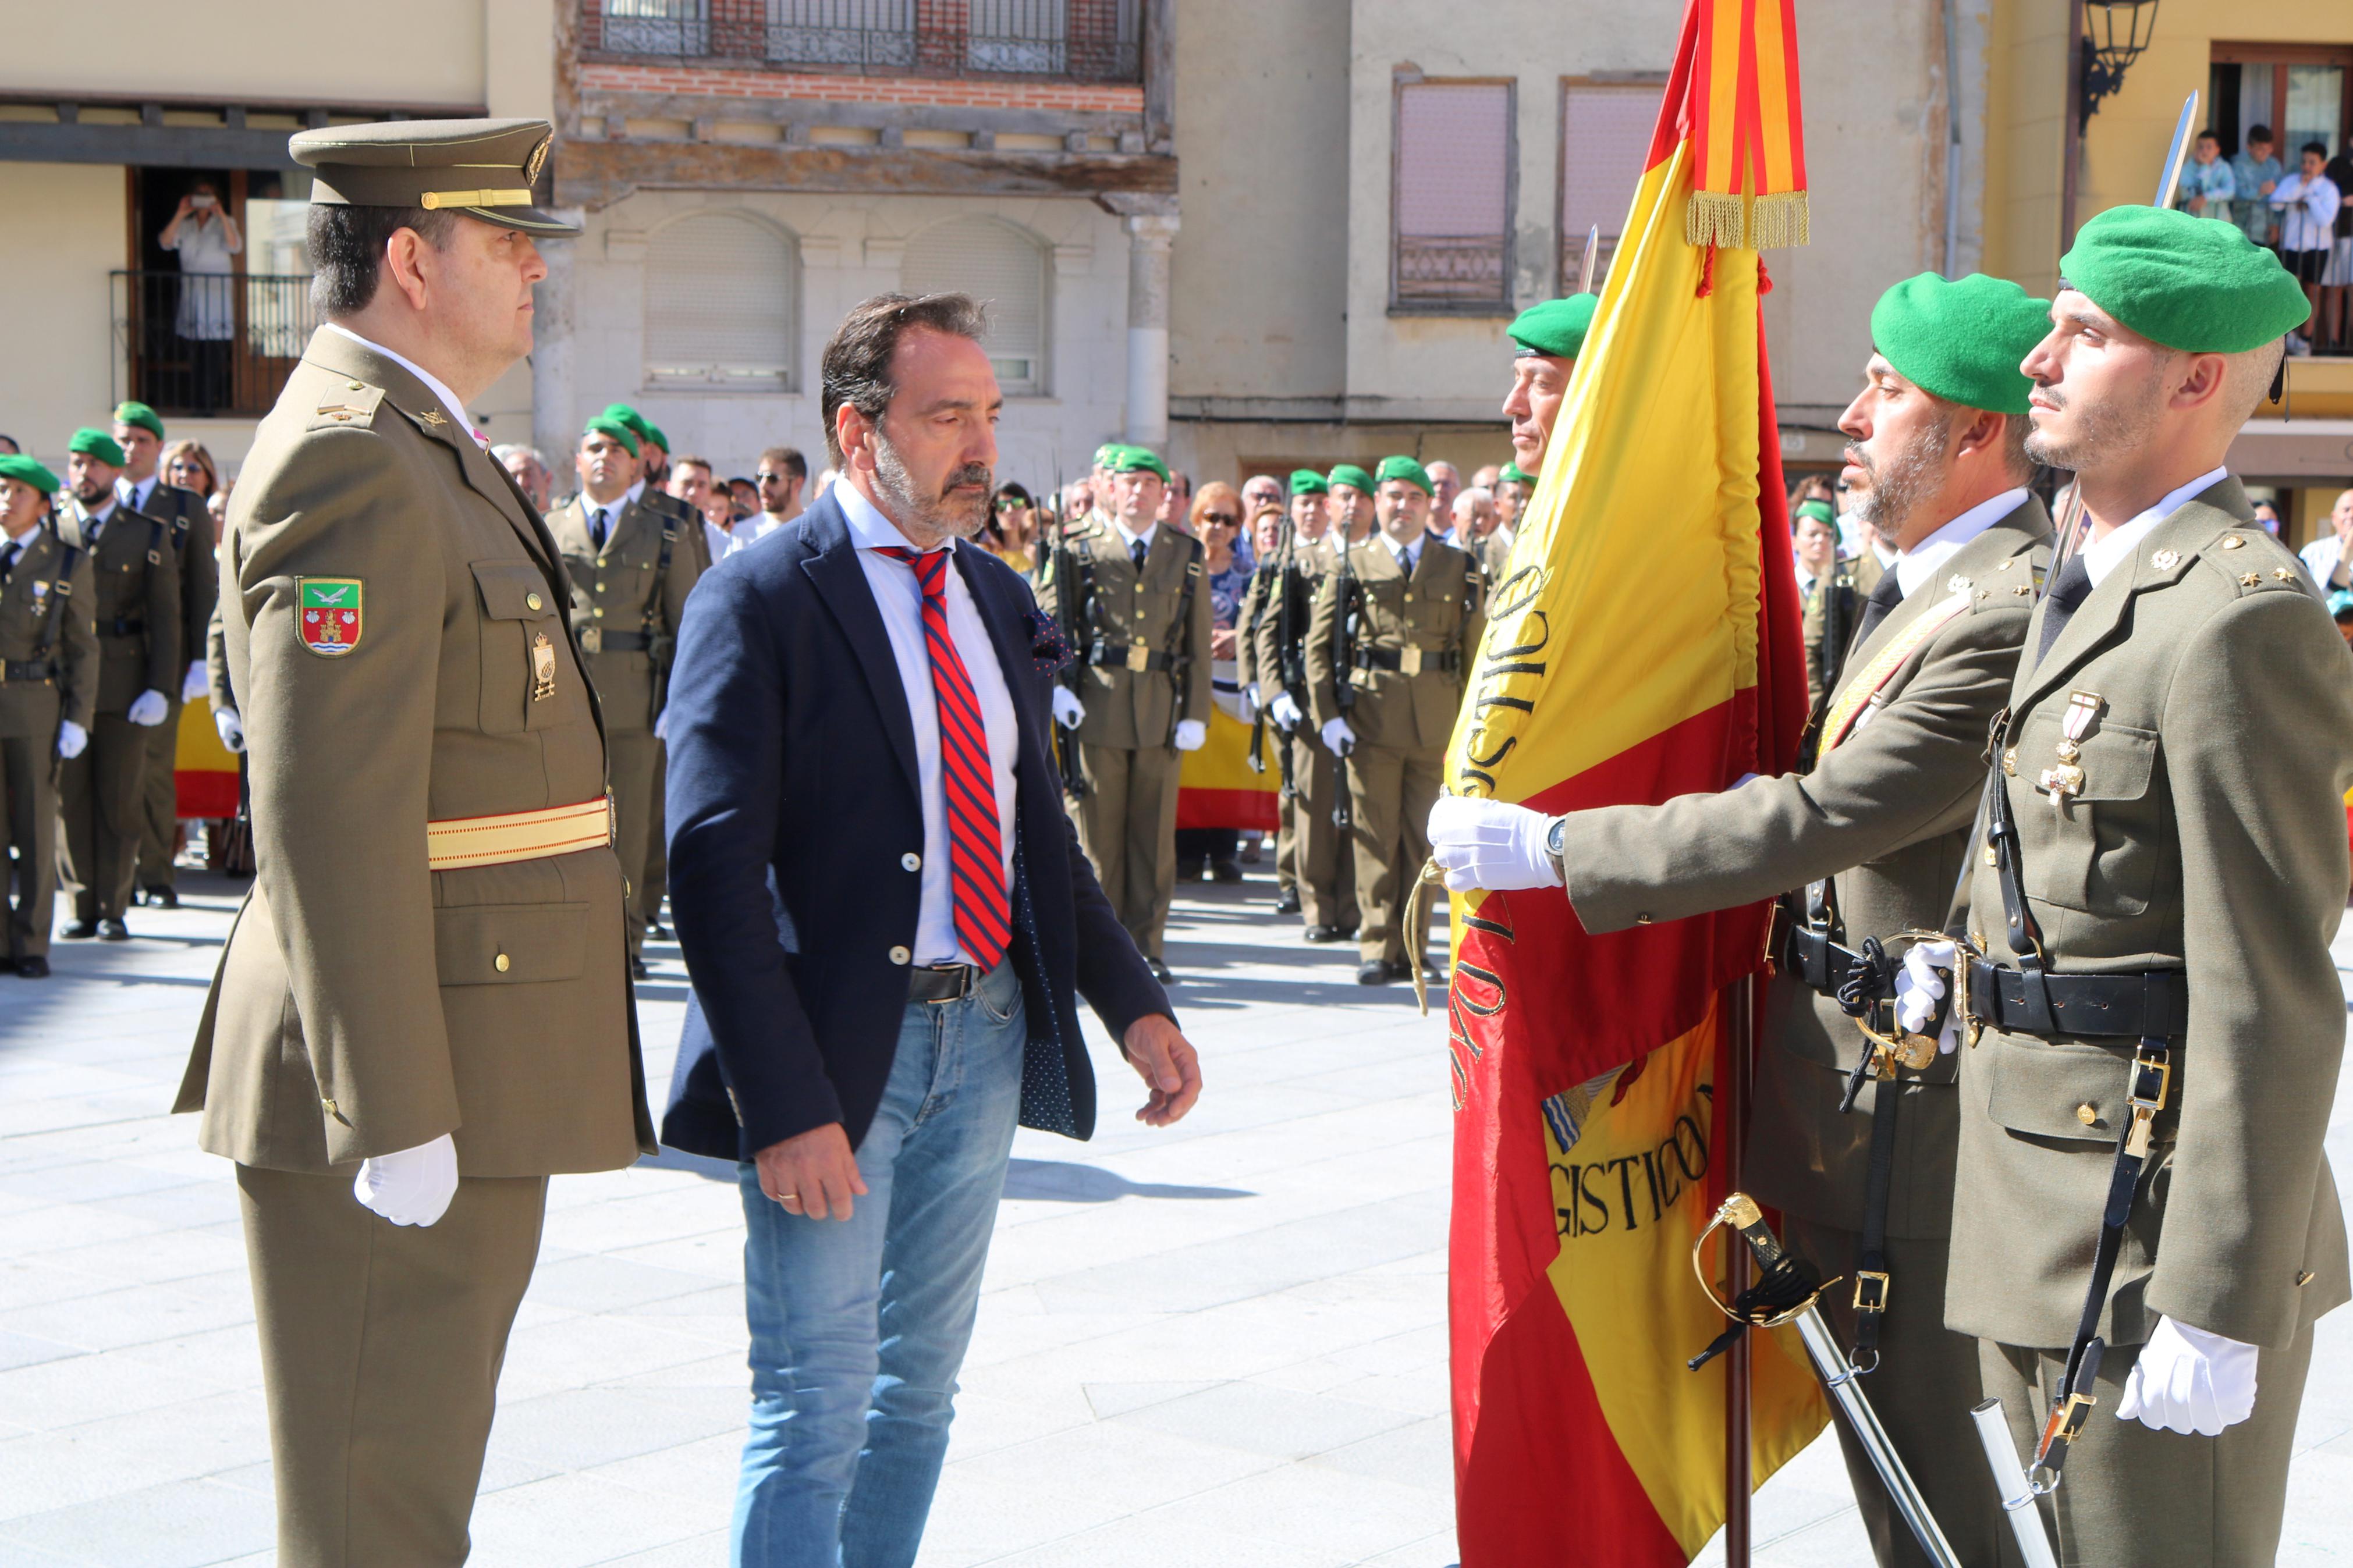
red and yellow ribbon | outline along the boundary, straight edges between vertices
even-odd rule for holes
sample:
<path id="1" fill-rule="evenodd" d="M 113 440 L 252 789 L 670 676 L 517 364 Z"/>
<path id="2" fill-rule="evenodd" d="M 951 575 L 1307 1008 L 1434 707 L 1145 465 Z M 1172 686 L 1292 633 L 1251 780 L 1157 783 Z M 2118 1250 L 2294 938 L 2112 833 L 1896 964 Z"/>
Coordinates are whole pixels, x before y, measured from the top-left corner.
<path id="1" fill-rule="evenodd" d="M 1810 237 L 1793 0 L 1696 0 L 1686 18 L 1693 75 L 1687 104 L 1694 154 L 1693 185 L 1685 214 L 1685 237 L 1693 245 L 1757 248 L 1806 244 Z"/>

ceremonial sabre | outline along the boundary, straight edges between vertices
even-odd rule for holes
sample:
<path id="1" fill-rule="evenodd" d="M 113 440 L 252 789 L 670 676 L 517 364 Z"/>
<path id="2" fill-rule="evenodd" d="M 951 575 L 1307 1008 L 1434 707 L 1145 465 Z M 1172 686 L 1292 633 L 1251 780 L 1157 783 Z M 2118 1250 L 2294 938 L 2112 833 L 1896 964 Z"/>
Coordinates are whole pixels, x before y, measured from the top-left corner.
<path id="1" fill-rule="evenodd" d="M 1888 1495 L 1931 1563 L 1938 1568 L 1962 1568 L 1961 1563 L 1922 1497 L 1858 1383 L 1859 1376 L 1815 1303 L 1823 1287 L 1806 1260 L 1782 1248 L 1753 1199 L 1737 1191 L 1727 1196 L 1693 1246 L 1693 1265 L 1704 1292 L 1736 1326 L 1693 1363 L 1694 1369 L 1751 1326 L 1768 1328 L 1794 1322 L 1809 1353 L 1887 1489 Z M 1731 1304 L 1717 1296 L 1702 1258 L 1716 1228 L 1727 1225 L 1736 1230 L 1751 1249 L 1761 1272 L 1758 1285 Z"/>
<path id="2" fill-rule="evenodd" d="M 1598 224 L 1589 226 L 1581 261 L 1577 292 L 1588 293 L 1592 291 L 1598 259 L 1599 241 L 1599 230 Z"/>
<path id="3" fill-rule="evenodd" d="M 2010 1447 L 2010 1438 L 2000 1399 L 1990 1397 L 1972 1408 L 1972 1414 L 2006 1513 L 2029 1568 L 2058 1568 L 2057 1561 L 2036 1510 L 2036 1495 Z"/>

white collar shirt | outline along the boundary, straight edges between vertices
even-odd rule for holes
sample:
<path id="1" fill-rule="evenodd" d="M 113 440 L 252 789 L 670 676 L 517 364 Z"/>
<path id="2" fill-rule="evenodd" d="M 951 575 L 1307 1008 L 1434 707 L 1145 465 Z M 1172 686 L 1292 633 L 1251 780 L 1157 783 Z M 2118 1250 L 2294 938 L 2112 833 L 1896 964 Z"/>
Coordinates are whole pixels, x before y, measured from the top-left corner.
<path id="1" fill-rule="evenodd" d="M 646 488 L 646 481 L 642 479 L 632 483 L 626 491 L 615 509 L 617 516 L 618 510 L 639 502 Z"/>
<path id="2" fill-rule="evenodd" d="M 117 479 L 116 492 L 121 501 L 134 510 L 144 511 L 150 500 L 160 482 L 160 474 L 142 482 L 132 481 L 127 477 Z"/>
<path id="3" fill-rule="evenodd" d="M 487 440 L 473 426 L 459 399 L 448 385 L 421 366 L 388 347 L 367 339 L 332 321 L 328 321 L 324 327 L 369 350 L 393 361 L 425 384 L 435 395 L 462 431 L 487 451 Z"/>
<path id="4" fill-rule="evenodd" d="M 786 526 L 786 520 L 764 511 L 737 523 L 727 538 L 725 554 L 738 553 Z"/>
<path id="5" fill-rule="evenodd" d="M 914 735 L 923 829 L 921 896 L 913 962 L 921 965 L 975 962 L 956 941 L 937 709 L 922 615 L 923 594 L 911 564 L 878 552 L 884 547 L 913 549 L 902 532 L 844 478 L 833 489 L 892 648 Z M 981 709 L 997 806 L 1002 868 L 1010 892 L 1015 839 L 1018 724 L 1008 680 L 973 595 L 952 561 L 944 581 L 947 626 Z M 737 525 L 737 538 L 749 523 Z"/>
<path id="6" fill-rule="evenodd" d="M 1122 540 L 1124 548 L 1132 559 L 1138 544 L 1142 545 L 1147 558 L 1156 535 L 1158 524 L 1156 520 L 1147 523 L 1141 533 L 1131 532 L 1121 519 L 1112 517 L 1112 525 Z"/>
<path id="7" fill-rule="evenodd" d="M 2150 507 L 2116 528 L 2104 537 L 2087 542 L 2081 547 L 2087 575 L 2094 588 L 2129 557 L 2143 539 L 2164 519 L 2197 495 L 2228 477 L 2227 468 L 2219 466 L 2163 496 Z"/>
<path id="8" fill-rule="evenodd" d="M 1429 536 L 1426 531 L 1409 543 L 1399 544 L 1384 533 L 1381 537 L 1397 561 L 1403 574 L 1409 578 L 1416 569 L 1421 550 Z"/>
<path id="9" fill-rule="evenodd" d="M 92 510 L 83 506 L 77 497 L 73 503 L 79 521 L 82 537 L 86 547 L 95 547 L 106 524 L 118 506 L 116 500 L 111 493 L 99 510 Z"/>
<path id="10" fill-rule="evenodd" d="M 1903 594 L 1907 597 L 1933 580 L 1946 561 L 2026 500 L 2030 493 L 2025 487 L 2015 487 L 1967 510 L 1907 551 L 1898 553 L 1895 569 Z"/>

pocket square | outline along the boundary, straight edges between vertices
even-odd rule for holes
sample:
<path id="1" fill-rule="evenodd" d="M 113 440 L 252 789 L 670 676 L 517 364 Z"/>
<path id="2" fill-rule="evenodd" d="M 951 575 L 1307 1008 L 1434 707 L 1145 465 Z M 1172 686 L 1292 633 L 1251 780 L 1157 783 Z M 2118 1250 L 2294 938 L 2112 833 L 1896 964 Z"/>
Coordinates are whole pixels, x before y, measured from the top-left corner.
<path id="1" fill-rule="evenodd" d="M 1030 632 L 1033 659 L 1039 675 L 1051 677 L 1071 663 L 1073 655 L 1059 626 L 1052 617 L 1035 608 L 1026 612 Z"/>

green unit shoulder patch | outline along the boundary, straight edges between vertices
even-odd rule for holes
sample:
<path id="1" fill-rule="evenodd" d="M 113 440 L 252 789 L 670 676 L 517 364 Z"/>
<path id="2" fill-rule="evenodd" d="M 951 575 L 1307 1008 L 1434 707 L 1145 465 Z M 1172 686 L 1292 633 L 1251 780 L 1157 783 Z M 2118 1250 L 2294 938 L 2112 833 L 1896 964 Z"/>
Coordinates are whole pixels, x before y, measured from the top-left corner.
<path id="1" fill-rule="evenodd" d="M 360 579 L 302 577 L 296 580 L 298 605 L 297 635 L 303 646 L 317 656 L 334 658 L 348 654 L 357 646 L 363 633 L 363 583 Z"/>

